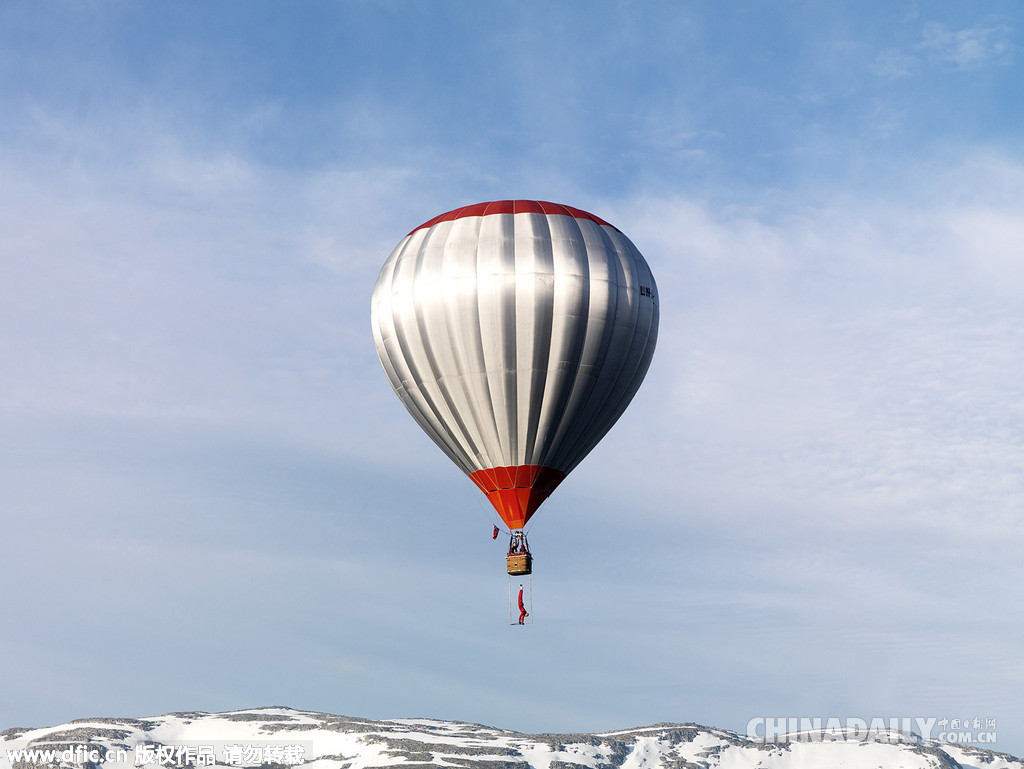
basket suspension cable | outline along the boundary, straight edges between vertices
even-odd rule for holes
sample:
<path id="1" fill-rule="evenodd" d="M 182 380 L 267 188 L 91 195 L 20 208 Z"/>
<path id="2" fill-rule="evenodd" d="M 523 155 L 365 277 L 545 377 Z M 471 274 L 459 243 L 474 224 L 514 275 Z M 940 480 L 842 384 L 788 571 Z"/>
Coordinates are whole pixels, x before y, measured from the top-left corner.
<path id="1" fill-rule="evenodd" d="M 492 525 L 496 532 L 508 534 L 510 538 L 509 550 L 507 556 L 507 571 L 510 577 L 515 576 L 532 576 L 532 565 L 533 557 L 529 547 L 527 535 L 532 526 L 532 518 L 521 528 L 514 530 L 509 529 L 501 519 L 496 520 L 494 516 L 496 509 L 485 506 L 476 492 L 480 489 L 471 479 L 466 478 L 471 486 L 471 493 L 476 503 Z M 512 546 L 517 545 L 514 553 Z"/>
<path id="2" fill-rule="evenodd" d="M 471 495 L 478 507 L 492 524 L 499 529 L 499 532 L 506 534 L 511 534 L 512 530 L 508 528 L 503 519 L 495 516 L 496 511 L 493 506 L 484 504 L 480 498 L 479 487 L 467 476 L 465 476 L 467 484 L 469 485 Z M 531 516 L 524 524 L 520 531 L 527 535 L 532 529 L 535 522 L 535 516 Z"/>
<path id="3" fill-rule="evenodd" d="M 504 526 L 504 522 L 498 516 L 497 520 L 494 515 L 496 512 L 492 506 L 485 506 L 480 499 L 480 488 L 467 476 L 465 476 L 471 490 L 471 494 L 478 507 L 485 516 L 494 527 L 498 528 L 500 532 L 507 533 L 511 532 Z"/>

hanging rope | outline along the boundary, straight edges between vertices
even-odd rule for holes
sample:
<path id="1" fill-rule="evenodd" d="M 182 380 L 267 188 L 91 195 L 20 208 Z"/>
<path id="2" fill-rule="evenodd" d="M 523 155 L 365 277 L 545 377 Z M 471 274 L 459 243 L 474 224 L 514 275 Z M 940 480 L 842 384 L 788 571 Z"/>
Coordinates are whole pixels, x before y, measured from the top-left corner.
<path id="1" fill-rule="evenodd" d="M 467 476 L 464 476 L 470 487 L 470 492 L 477 506 L 496 530 L 500 533 L 511 534 L 511 531 L 504 526 L 504 522 L 500 518 L 496 518 L 496 511 L 490 504 L 484 505 L 480 499 L 481 495 L 479 487 Z M 493 539 L 497 539 L 497 535 L 494 535 Z"/>

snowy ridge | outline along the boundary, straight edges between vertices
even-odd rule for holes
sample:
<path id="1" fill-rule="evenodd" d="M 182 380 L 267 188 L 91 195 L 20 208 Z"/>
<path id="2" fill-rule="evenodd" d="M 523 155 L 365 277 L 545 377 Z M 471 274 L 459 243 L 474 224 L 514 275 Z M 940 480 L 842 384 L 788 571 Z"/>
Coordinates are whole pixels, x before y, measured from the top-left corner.
<path id="1" fill-rule="evenodd" d="M 0 733 L 0 769 L 156 769 L 206 766 L 275 769 L 350 769 L 452 767 L 467 769 L 694 769 L 803 769 L 813 767 L 846 767 L 850 769 L 903 768 L 1024 769 L 1024 760 L 982 749 L 915 738 L 895 732 L 878 739 L 765 742 L 725 730 L 690 724 L 663 724 L 595 734 L 527 734 L 474 724 L 423 719 L 372 720 L 276 707 L 218 713 L 186 712 L 143 718 L 104 718 L 78 719 L 59 726 L 39 728 L 10 728 Z"/>

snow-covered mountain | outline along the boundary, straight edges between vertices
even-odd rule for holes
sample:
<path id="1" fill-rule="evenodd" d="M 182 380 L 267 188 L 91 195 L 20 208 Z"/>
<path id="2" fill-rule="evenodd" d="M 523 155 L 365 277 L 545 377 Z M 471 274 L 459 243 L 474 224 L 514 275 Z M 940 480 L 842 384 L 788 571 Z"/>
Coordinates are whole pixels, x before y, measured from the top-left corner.
<path id="1" fill-rule="evenodd" d="M 90 718 L 45 728 L 10 728 L 0 733 L 0 769 L 37 769 L 41 767 L 109 769 L 218 766 L 271 769 L 368 769 L 373 766 L 415 769 L 438 766 L 466 769 L 694 769 L 713 766 L 723 769 L 779 769 L 845 767 L 850 769 L 905 768 L 1024 769 L 1024 760 L 973 747 L 923 740 L 903 732 L 875 733 L 868 739 L 803 734 L 782 742 L 765 742 L 725 730 L 690 724 L 663 724 L 596 734 L 526 734 L 473 724 L 422 719 L 371 720 L 275 707 L 220 713 L 188 712 L 141 718 Z"/>

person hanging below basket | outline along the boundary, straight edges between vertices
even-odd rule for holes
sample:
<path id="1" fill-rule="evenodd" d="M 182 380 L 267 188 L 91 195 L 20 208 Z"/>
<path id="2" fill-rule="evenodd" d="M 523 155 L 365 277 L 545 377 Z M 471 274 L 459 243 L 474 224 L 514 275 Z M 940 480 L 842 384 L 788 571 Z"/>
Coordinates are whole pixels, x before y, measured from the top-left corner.
<path id="1" fill-rule="evenodd" d="M 520 611 L 519 624 L 525 624 L 524 621 L 529 614 L 526 610 L 524 603 L 524 589 L 521 583 L 518 596 L 518 603 Z"/>

